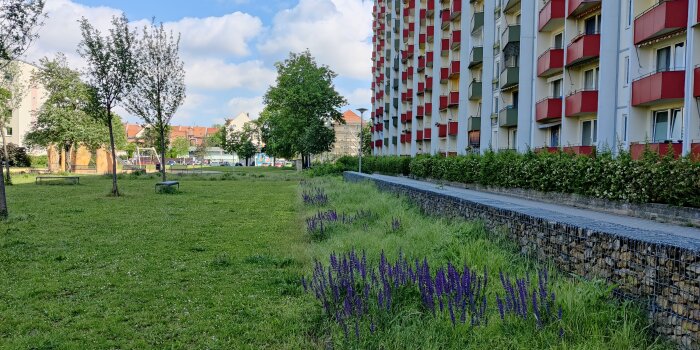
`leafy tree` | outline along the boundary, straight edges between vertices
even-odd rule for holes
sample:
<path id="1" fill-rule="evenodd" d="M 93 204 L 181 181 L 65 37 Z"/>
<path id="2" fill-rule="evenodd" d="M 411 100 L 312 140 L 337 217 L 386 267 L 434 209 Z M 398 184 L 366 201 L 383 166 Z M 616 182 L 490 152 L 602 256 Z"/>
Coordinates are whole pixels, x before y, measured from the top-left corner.
<path id="1" fill-rule="evenodd" d="M 32 42 L 38 37 L 37 30 L 43 23 L 45 16 L 43 13 L 45 0 L 0 0 L 0 71 L 11 62 L 24 54 Z"/>
<path id="2" fill-rule="evenodd" d="M 182 137 L 177 137 L 172 143 L 172 145 L 170 149 L 170 153 L 169 158 L 177 158 L 188 154 L 190 146 L 190 142 L 186 138 Z"/>
<path id="3" fill-rule="evenodd" d="M 8 157 L 10 165 L 14 167 L 31 167 L 31 160 L 24 147 L 20 147 L 12 143 L 7 144 L 8 153 Z"/>
<path id="4" fill-rule="evenodd" d="M 28 48 L 34 39 L 38 38 L 37 29 L 42 25 L 44 16 L 43 12 L 45 0 L 0 0 L 0 76 L 6 76 L 5 68 L 13 61 L 22 55 Z M 5 186 L 5 180 L 0 181 L 0 219 L 6 219 L 8 215 Z M 5 179 L 3 167 L 0 165 L 0 178 Z"/>
<path id="5" fill-rule="evenodd" d="M 372 138 L 371 127 L 368 125 L 364 125 L 360 136 L 359 134 L 358 137 L 361 138 L 362 142 L 361 147 L 363 156 L 371 156 L 372 154 Z"/>
<path id="6" fill-rule="evenodd" d="M 167 125 L 164 138 L 161 138 L 161 134 L 158 129 L 149 125 L 144 126 L 144 131 L 142 135 L 139 139 L 140 144 L 145 147 L 154 147 L 160 156 L 163 152 L 161 151 L 163 150 L 167 151 L 170 146 L 170 141 L 169 136 L 171 131 L 171 127 Z"/>
<path id="7" fill-rule="evenodd" d="M 310 156 L 329 151 L 335 140 L 334 130 L 328 126 L 333 122 L 344 123 L 339 109 L 348 103 L 334 88 L 333 79 L 338 75 L 325 65 L 319 66 L 308 50 L 299 54 L 293 53 L 283 62 L 276 63 L 277 73 L 276 85 L 269 88 L 264 97 L 265 109 L 263 127 L 261 131 L 267 147 L 274 155 L 289 158 L 300 154 L 306 168 L 310 165 Z"/>
<path id="8" fill-rule="evenodd" d="M 4 181 L 6 185 L 12 185 L 9 161 L 8 163 L 9 156 L 6 137 L 6 128 L 12 117 L 13 111 L 19 108 L 27 92 L 27 87 L 22 78 L 21 69 L 17 62 L 13 61 L 6 65 L 0 72 L 0 136 L 3 143 L 3 158 L 5 165 L 5 174 Z"/>
<path id="9" fill-rule="evenodd" d="M 183 63 L 179 56 L 179 34 L 177 38 L 171 33 L 166 32 L 162 24 L 158 26 L 152 24 L 143 28 L 143 37 L 136 47 L 136 53 L 138 78 L 132 92 L 126 99 L 126 109 L 132 113 L 139 116 L 157 132 L 160 143 L 158 148 L 163 162 L 167 151 L 166 140 L 168 138 L 171 120 L 177 110 L 183 103 L 185 96 L 185 73 Z M 162 181 L 166 181 L 166 173 L 165 166 L 161 166 Z"/>
<path id="10" fill-rule="evenodd" d="M 202 162 L 202 164 L 207 155 L 207 147 L 206 142 L 202 142 L 202 143 L 196 146 L 194 153 L 195 158 L 199 159 Z"/>
<path id="11" fill-rule="evenodd" d="M 30 131 L 25 137 L 25 141 L 28 145 L 46 147 L 57 144 L 67 167 L 71 164 L 71 150 L 81 145 L 93 150 L 107 145 L 110 139 L 107 127 L 89 114 L 93 96 L 91 88 L 81 81 L 80 73 L 68 67 L 66 58 L 63 54 L 59 54 L 53 59 L 44 58 L 40 60 L 40 68 L 32 78 L 34 82 L 43 86 L 47 92 L 46 100 L 31 127 Z M 68 167 L 62 171 L 69 171 Z"/>
<path id="12" fill-rule="evenodd" d="M 113 110 L 116 105 L 121 102 L 136 84 L 136 59 L 133 50 L 135 43 L 135 34 L 129 27 L 127 18 L 123 15 L 119 17 L 113 17 L 112 26 L 108 35 L 104 36 L 90 24 L 86 18 L 82 18 L 80 22 L 82 37 L 78 52 L 87 62 L 87 75 L 94 94 L 94 115 L 107 126 L 109 130 L 112 159 L 112 196 L 119 196 L 116 167 L 116 151 L 114 137 L 114 117 Z"/>
<path id="13" fill-rule="evenodd" d="M 259 139 L 257 126 L 254 123 L 250 122 L 244 125 L 243 130 L 231 130 L 224 128 L 222 131 L 222 147 L 227 153 L 236 154 L 241 158 L 245 159 L 246 166 L 249 166 L 249 159 L 257 153 L 259 148 L 254 142 L 254 140 Z"/>

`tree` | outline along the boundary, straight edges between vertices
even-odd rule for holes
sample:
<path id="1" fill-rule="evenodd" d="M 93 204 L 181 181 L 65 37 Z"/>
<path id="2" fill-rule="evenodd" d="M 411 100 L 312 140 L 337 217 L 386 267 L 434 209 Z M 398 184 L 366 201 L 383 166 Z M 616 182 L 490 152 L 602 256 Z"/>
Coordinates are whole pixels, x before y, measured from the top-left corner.
<path id="1" fill-rule="evenodd" d="M 283 62 L 276 63 L 277 73 L 276 85 L 269 88 L 264 97 L 265 109 L 265 121 L 261 133 L 264 137 L 267 148 L 277 156 L 288 158 L 301 155 L 305 167 L 310 166 L 310 156 L 329 151 L 335 140 L 335 132 L 329 125 L 334 122 L 345 123 L 338 109 L 347 104 L 346 100 L 335 90 L 333 79 L 338 75 L 326 66 L 317 64 L 308 50 L 299 54 L 293 53 Z"/>
<path id="2" fill-rule="evenodd" d="M 0 70 L 6 67 L 11 62 L 24 54 L 34 40 L 38 37 L 37 30 L 43 23 L 45 16 L 43 13 L 45 0 L 0 0 Z"/>
<path id="3" fill-rule="evenodd" d="M 35 84 L 41 84 L 47 92 L 46 100 L 39 111 L 37 116 L 25 138 L 25 143 L 31 146 L 49 147 L 53 145 L 57 145 L 66 166 L 62 171 L 69 171 L 69 166 L 71 162 L 71 152 L 73 148 L 81 145 L 93 150 L 109 144 L 108 128 L 90 114 L 93 95 L 90 87 L 80 80 L 80 73 L 68 67 L 65 55 L 58 54 L 54 59 L 44 58 L 40 60 L 40 68 L 34 75 L 32 79 Z"/>
<path id="4" fill-rule="evenodd" d="M 172 32 L 168 35 L 161 22 L 160 26 L 152 24 L 143 28 L 143 37 L 136 46 L 137 72 L 138 78 L 132 92 L 126 99 L 126 110 L 140 117 L 157 132 L 160 143 L 159 152 L 163 161 L 167 149 L 166 139 L 169 132 L 171 120 L 177 110 L 183 103 L 185 96 L 185 75 L 184 66 L 179 56 L 179 34 L 176 39 Z M 162 181 L 166 181 L 166 173 L 164 164 L 161 168 Z"/>
<path id="5" fill-rule="evenodd" d="M 106 125 L 109 130 L 112 160 L 112 196 L 119 196 L 116 167 L 116 153 L 113 123 L 114 117 L 113 108 L 124 99 L 136 83 L 136 62 L 133 51 L 135 34 L 129 27 L 127 18 L 123 15 L 119 17 L 113 17 L 112 26 L 108 35 L 104 36 L 90 24 L 86 18 L 82 18 L 80 22 L 82 37 L 78 52 L 87 62 L 87 75 L 94 94 L 93 107 L 96 118 Z"/>
<path id="6" fill-rule="evenodd" d="M 190 142 L 186 138 L 182 137 L 177 137 L 172 143 L 170 150 L 170 158 L 177 158 L 186 155 L 188 155 L 190 146 Z"/>
<path id="7" fill-rule="evenodd" d="M 141 144 L 145 147 L 154 147 L 160 156 L 163 150 L 167 151 L 170 146 L 170 140 L 168 136 L 170 135 L 171 127 L 167 125 L 164 135 L 166 137 L 161 137 L 160 131 L 156 128 L 150 125 L 146 125 L 144 128 L 144 131 L 142 135 L 139 139 L 140 144 Z"/>
<path id="8" fill-rule="evenodd" d="M 222 147 L 227 153 L 236 154 L 241 158 L 245 159 L 245 165 L 248 166 L 250 158 L 254 156 L 258 151 L 259 147 L 254 142 L 254 140 L 259 140 L 258 129 L 255 123 L 251 122 L 244 124 L 244 125 L 242 130 L 230 130 L 225 127 L 221 129 Z"/>
<path id="9" fill-rule="evenodd" d="M 3 143 L 3 157 L 6 173 L 4 179 L 6 185 L 12 185 L 10 170 L 9 156 L 7 146 L 6 134 L 6 129 L 11 120 L 13 111 L 19 108 L 27 92 L 27 87 L 22 78 L 21 68 L 17 62 L 13 61 L 6 65 L 0 73 L 0 137 Z"/>
<path id="10" fill-rule="evenodd" d="M 0 75 L 5 77 L 5 68 L 13 61 L 22 55 L 30 45 L 32 41 L 38 37 L 36 30 L 42 25 L 44 4 L 45 0 L 0 0 Z M 5 186 L 5 180 L 0 181 L 0 219 L 6 219 L 8 215 Z M 0 165 L 0 178 L 5 179 L 3 167 Z"/>
<path id="11" fill-rule="evenodd" d="M 357 138 L 361 138 L 361 148 L 363 156 L 371 156 L 372 154 L 372 138 L 371 127 L 368 125 L 363 125 L 363 130 Z"/>

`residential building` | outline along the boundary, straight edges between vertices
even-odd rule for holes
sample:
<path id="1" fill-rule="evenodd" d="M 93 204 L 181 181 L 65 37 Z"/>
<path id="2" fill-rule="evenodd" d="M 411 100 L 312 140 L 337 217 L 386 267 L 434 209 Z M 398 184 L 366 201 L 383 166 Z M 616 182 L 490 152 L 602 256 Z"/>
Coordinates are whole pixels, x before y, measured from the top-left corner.
<path id="1" fill-rule="evenodd" d="M 210 137 L 217 133 L 219 129 L 215 127 L 183 126 L 173 125 L 170 132 L 169 139 L 171 143 L 176 139 L 182 137 L 187 139 L 193 147 L 200 145 L 209 137 Z M 127 141 L 133 143 L 141 143 L 145 136 L 146 126 L 138 124 L 126 123 L 125 126 Z"/>
<path id="2" fill-rule="evenodd" d="M 359 151 L 360 141 L 359 137 L 360 133 L 360 116 L 350 110 L 343 112 L 343 119 L 345 123 L 333 123 L 332 126 L 335 132 L 335 137 L 336 139 L 332 149 L 329 153 L 329 157 L 333 159 L 348 155 L 358 155 Z"/>
<path id="3" fill-rule="evenodd" d="M 32 123 L 34 122 L 38 113 L 47 97 L 47 92 L 43 87 L 32 82 L 32 77 L 38 69 L 36 66 L 22 61 L 14 61 L 13 64 L 19 65 L 20 77 L 20 83 L 24 90 L 25 94 L 17 109 L 13 110 L 10 121 L 4 130 L 7 142 L 24 147 L 24 139 L 26 134 L 30 131 Z M 0 138 L 0 145 L 3 143 Z"/>
<path id="4" fill-rule="evenodd" d="M 700 67 L 700 44 L 700 6 L 696 0 L 394 0 L 375 0 L 373 30 L 372 130 L 375 155 L 458 154 L 488 150 L 564 150 L 582 154 L 591 153 L 595 148 L 616 151 L 620 147 L 639 157 L 645 148 L 664 154 L 670 150 L 675 155 L 700 154 Z"/>

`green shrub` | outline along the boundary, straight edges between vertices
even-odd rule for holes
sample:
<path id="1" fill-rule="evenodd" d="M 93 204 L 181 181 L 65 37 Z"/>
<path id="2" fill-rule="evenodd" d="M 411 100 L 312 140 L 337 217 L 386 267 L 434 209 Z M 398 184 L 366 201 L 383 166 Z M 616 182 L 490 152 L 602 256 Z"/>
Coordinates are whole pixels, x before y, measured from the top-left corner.
<path id="1" fill-rule="evenodd" d="M 648 151 L 638 160 L 633 160 L 628 152 L 621 151 L 616 157 L 609 150 L 589 156 L 575 155 L 570 153 L 528 152 L 524 153 L 487 151 L 484 155 L 472 154 L 458 157 L 430 156 L 421 155 L 414 158 L 392 156 L 363 158 L 363 172 L 390 174 L 412 175 L 416 177 L 496 187 L 530 189 L 545 192 L 556 192 L 577 194 L 606 199 L 643 203 L 663 203 L 682 206 L 700 207 L 700 162 L 694 162 L 687 158 L 674 159 L 671 155 L 663 157 L 654 152 Z M 357 157 L 343 157 L 336 163 L 337 171 L 357 169 Z"/>
<path id="2" fill-rule="evenodd" d="M 15 167 L 31 167 L 31 160 L 24 147 L 20 147 L 12 143 L 7 143 L 7 149 L 10 166 Z"/>
<path id="3" fill-rule="evenodd" d="M 48 157 L 47 155 L 33 156 L 29 155 L 31 166 L 35 168 L 44 168 L 48 167 Z"/>

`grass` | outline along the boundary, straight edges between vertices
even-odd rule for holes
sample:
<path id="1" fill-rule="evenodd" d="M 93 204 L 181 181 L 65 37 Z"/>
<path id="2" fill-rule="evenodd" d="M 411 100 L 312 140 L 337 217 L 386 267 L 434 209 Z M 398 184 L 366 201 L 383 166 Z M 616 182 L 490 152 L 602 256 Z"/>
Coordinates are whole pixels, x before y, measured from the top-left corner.
<path id="1" fill-rule="evenodd" d="M 498 348 L 627 349 L 662 348 L 667 345 L 647 336 L 645 316 L 631 304 L 611 302 L 608 288 L 601 283 L 580 281 L 558 275 L 554 285 L 563 304 L 565 336 L 563 343 L 554 328 L 538 333 L 530 322 L 492 322 L 481 328 L 453 327 L 447 318 L 425 315 L 417 305 L 408 303 L 381 332 L 360 342 L 346 342 L 339 328 L 324 317 L 314 297 L 303 292 L 299 282 L 302 275 L 309 276 L 314 259 L 326 262 L 330 253 L 363 248 L 373 261 L 383 249 L 393 258 L 400 251 L 411 257 L 428 257 L 431 264 L 464 263 L 496 273 L 500 269 L 519 274 L 535 271 L 538 265 L 513 253 L 506 242 L 498 242 L 479 224 L 425 217 L 401 198 L 378 192 L 368 184 L 347 184 L 336 178 L 303 179 L 310 186 L 323 187 L 330 197 L 326 207 L 305 206 L 300 199 L 299 175 L 292 171 L 275 169 L 240 168 L 215 175 L 171 176 L 182 181 L 180 193 L 160 196 L 152 190 L 158 175 L 120 175 L 121 198 L 108 198 L 111 181 L 103 177 L 82 177 L 78 186 L 35 186 L 31 175 L 15 175 L 15 186 L 9 187 L 10 221 L 0 224 L 0 341 L 0 348 L 37 349 L 88 348 L 216 348 L 287 349 L 310 348 Z M 376 214 L 370 221 L 330 229 L 325 240 L 312 240 L 305 231 L 304 218 L 329 208 L 349 213 L 368 208 Z M 395 232 L 391 227 L 391 218 L 399 218 L 402 227 Z"/>

